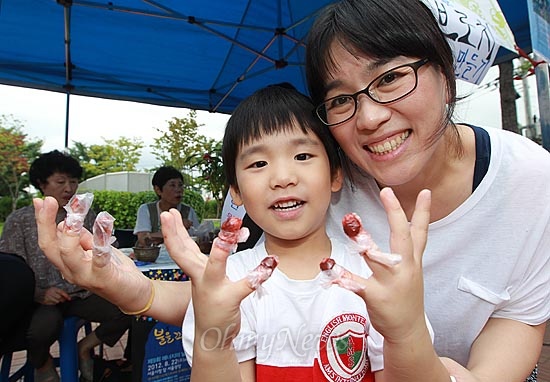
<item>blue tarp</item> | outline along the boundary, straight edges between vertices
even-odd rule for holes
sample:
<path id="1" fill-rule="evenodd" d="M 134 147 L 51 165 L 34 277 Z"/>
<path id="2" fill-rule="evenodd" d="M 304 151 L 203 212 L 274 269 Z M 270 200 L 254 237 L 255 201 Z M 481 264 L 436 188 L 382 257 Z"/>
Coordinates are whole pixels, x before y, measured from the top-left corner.
<path id="1" fill-rule="evenodd" d="M 304 68 L 304 39 L 316 12 L 331 0 L 158 0 L 154 1 L 128 0 L 99 1 L 95 0 L 0 0 L 0 83 L 74 94 L 230 113 L 239 102 L 255 90 L 270 83 L 289 81 L 302 91 L 306 91 Z M 499 1 L 520 46 L 530 52 L 530 41 L 526 0 L 503 0 Z M 502 50 L 498 60 L 511 59 L 509 52 Z"/>

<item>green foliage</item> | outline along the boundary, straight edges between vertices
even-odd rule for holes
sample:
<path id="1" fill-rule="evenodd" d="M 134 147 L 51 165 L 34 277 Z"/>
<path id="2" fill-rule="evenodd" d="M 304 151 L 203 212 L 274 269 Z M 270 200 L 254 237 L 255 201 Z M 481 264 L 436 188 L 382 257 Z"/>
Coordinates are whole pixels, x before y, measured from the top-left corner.
<path id="1" fill-rule="evenodd" d="M 27 135 L 22 132 L 22 123 L 10 116 L 0 115 L 0 158 L 3 158 L 0 162 L 0 195 L 5 196 L 9 195 L 12 201 L 11 210 L 17 209 L 17 202 L 23 189 L 29 185 L 28 173 L 31 162 L 39 155 L 43 142 L 40 140 L 32 141 L 27 138 Z"/>
<path id="2" fill-rule="evenodd" d="M 143 141 L 139 138 L 131 138 L 122 137 L 112 140 L 103 138 L 105 145 L 99 145 L 95 144 L 89 145 L 79 142 L 73 142 L 73 147 L 69 149 L 69 154 L 78 159 L 83 169 L 83 180 L 105 173 L 123 171 L 136 171 L 139 160 L 141 156 L 141 150 L 144 146 Z"/>
<path id="3" fill-rule="evenodd" d="M 12 211 L 13 201 L 10 196 L 4 196 L 0 198 L 0 221 L 5 221 L 7 217 Z M 30 205 L 32 202 L 31 196 L 24 192 L 19 198 L 15 206 L 15 209 L 18 209 L 22 207 Z"/>
<path id="4" fill-rule="evenodd" d="M 129 229 L 134 228 L 138 209 L 141 204 L 152 202 L 158 200 L 156 194 L 152 191 L 145 191 L 136 193 L 124 191 L 94 191 L 94 196 L 93 207 L 95 212 L 106 211 L 110 213 L 115 219 L 114 226 L 120 229 Z"/>
<path id="5" fill-rule="evenodd" d="M 140 205 L 146 203 L 154 202 L 159 199 L 153 191 L 145 191 L 136 193 L 123 191 L 94 191 L 93 209 L 97 214 L 101 211 L 107 211 L 115 218 L 114 227 L 120 229 L 134 229 L 137 215 L 137 211 Z M 203 215 L 204 207 L 204 201 L 198 193 L 186 190 L 183 202 L 194 208 L 200 219 Z"/>
<path id="6" fill-rule="evenodd" d="M 186 118 L 172 118 L 168 123 L 168 127 L 163 129 L 155 128 L 161 134 L 159 138 L 154 138 L 154 143 L 150 146 L 155 157 L 165 165 L 170 165 L 185 173 L 190 172 L 187 170 L 193 163 L 193 158 L 197 152 L 203 152 L 202 147 L 207 138 L 197 133 L 199 125 L 196 120 L 196 112 L 192 109 Z"/>
<path id="7" fill-rule="evenodd" d="M 213 140 L 210 140 L 205 143 L 204 147 L 205 151 L 196 155 L 196 162 L 193 166 L 199 170 L 201 174 L 198 178 L 199 183 L 210 192 L 216 204 L 216 214 L 214 217 L 220 216 L 221 210 L 223 205 L 225 186 L 225 177 L 221 153 L 222 149 L 222 142 Z"/>
<path id="8" fill-rule="evenodd" d="M 204 200 L 201 195 L 197 192 L 192 190 L 186 189 L 184 195 L 183 199 L 183 203 L 188 205 L 192 207 L 198 215 L 200 222 L 204 216 L 205 204 Z"/>
<path id="9" fill-rule="evenodd" d="M 168 127 L 164 129 L 156 128 L 162 136 L 154 139 L 154 144 L 151 145 L 152 151 L 156 158 L 164 164 L 173 166 L 182 172 L 184 176 L 184 182 L 190 189 L 209 192 L 218 203 L 218 216 L 223 202 L 223 194 L 225 183 L 221 158 L 221 141 L 210 139 L 198 133 L 199 125 L 196 120 L 196 112 L 191 110 L 186 118 L 174 118 L 168 122 Z"/>
<path id="10" fill-rule="evenodd" d="M 212 199 L 207 201 L 204 203 L 205 208 L 203 216 L 204 219 L 214 219 L 218 218 L 219 215 L 218 210 L 218 204 L 216 200 Z"/>

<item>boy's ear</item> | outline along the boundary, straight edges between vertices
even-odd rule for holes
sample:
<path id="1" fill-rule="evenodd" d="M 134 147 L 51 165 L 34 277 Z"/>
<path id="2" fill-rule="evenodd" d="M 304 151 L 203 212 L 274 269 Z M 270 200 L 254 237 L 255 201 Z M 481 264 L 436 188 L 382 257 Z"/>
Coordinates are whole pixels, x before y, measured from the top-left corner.
<path id="1" fill-rule="evenodd" d="M 331 192 L 335 192 L 339 191 L 342 187 L 343 183 L 343 173 L 342 169 L 338 169 L 332 178 L 331 185 Z"/>
<path id="2" fill-rule="evenodd" d="M 243 205 L 243 202 L 241 196 L 240 197 L 240 192 L 236 186 L 230 186 L 230 188 L 229 190 L 232 200 L 235 204 L 239 206 Z"/>

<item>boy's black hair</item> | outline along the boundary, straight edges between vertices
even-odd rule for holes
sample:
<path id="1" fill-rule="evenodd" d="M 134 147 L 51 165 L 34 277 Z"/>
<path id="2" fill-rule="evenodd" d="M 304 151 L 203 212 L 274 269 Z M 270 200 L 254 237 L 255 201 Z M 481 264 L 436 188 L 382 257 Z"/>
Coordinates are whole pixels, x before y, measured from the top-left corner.
<path id="1" fill-rule="evenodd" d="M 315 116 L 311 100 L 307 96 L 297 91 L 289 82 L 268 86 L 259 90 L 241 102 L 233 112 L 226 126 L 222 149 L 222 155 L 227 186 L 237 186 L 235 166 L 237 156 L 242 146 L 264 136 L 292 130 L 298 126 L 305 134 L 314 133 L 324 145 L 330 164 L 331 174 L 334 178 L 340 166 L 340 160 L 337 145 L 328 128 Z"/>
<path id="2" fill-rule="evenodd" d="M 179 178 L 183 181 L 183 177 L 182 173 L 172 166 L 161 166 L 154 174 L 152 180 L 152 186 L 158 186 L 161 190 L 167 182 L 171 179 Z"/>
<path id="3" fill-rule="evenodd" d="M 38 158 L 34 160 L 30 167 L 29 174 L 31 184 L 42 192 L 41 185 L 47 184 L 47 180 L 53 173 L 59 173 L 67 175 L 72 178 L 80 179 L 82 175 L 83 170 L 77 159 L 67 154 L 61 152 L 57 150 L 54 150 L 50 152 L 41 154 Z"/>

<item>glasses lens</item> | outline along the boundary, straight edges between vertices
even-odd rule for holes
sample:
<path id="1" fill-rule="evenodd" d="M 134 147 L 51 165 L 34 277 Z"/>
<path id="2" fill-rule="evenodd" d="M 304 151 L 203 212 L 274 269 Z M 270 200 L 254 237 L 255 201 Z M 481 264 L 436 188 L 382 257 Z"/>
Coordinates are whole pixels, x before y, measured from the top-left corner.
<path id="1" fill-rule="evenodd" d="M 382 103 L 388 103 L 401 98 L 410 93 L 416 87 L 416 71 L 410 66 L 404 66 L 402 67 L 396 68 L 384 73 L 373 81 L 369 87 L 368 91 L 371 97 L 376 101 Z"/>
<path id="2" fill-rule="evenodd" d="M 352 95 L 342 95 L 331 98 L 325 101 L 317 107 L 316 111 L 318 116 L 322 122 L 330 126 L 344 122 L 353 117 L 356 111 L 357 105 L 357 97 L 361 94 L 365 94 L 377 103 L 384 104 L 396 101 L 410 94 L 417 86 L 417 69 L 429 61 L 425 59 L 420 61 L 397 67 L 385 72 L 375 79 L 364 89 Z"/>
<path id="3" fill-rule="evenodd" d="M 317 108 L 317 113 L 319 117 L 325 124 L 330 125 L 340 123 L 353 116 L 355 109 L 355 101 L 352 95 L 342 95 L 330 99 L 326 101 Z"/>

